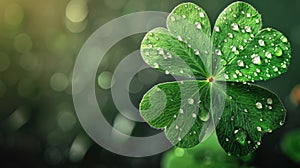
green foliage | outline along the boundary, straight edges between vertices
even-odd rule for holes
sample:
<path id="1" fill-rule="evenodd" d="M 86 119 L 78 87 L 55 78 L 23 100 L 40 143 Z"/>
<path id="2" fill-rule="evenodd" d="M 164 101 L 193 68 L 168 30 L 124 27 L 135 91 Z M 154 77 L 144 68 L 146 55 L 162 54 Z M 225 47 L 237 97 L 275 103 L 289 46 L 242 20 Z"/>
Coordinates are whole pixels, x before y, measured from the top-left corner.
<path id="1" fill-rule="evenodd" d="M 300 148 L 300 130 L 298 129 L 291 131 L 285 135 L 282 141 L 281 146 L 283 152 L 291 159 L 297 163 L 300 163 L 300 152 L 299 154 Z"/>
<path id="2" fill-rule="evenodd" d="M 227 168 L 236 168 L 240 167 L 238 159 L 233 157 L 229 157 L 222 149 L 222 148 L 218 143 L 218 141 L 215 133 L 211 135 L 208 140 L 192 148 L 187 149 L 179 148 L 175 148 L 164 154 L 163 158 L 161 163 L 163 168 L 214 168 L 218 167 Z"/>
<path id="3" fill-rule="evenodd" d="M 211 125 L 217 125 L 216 130 L 220 144 L 226 152 L 238 156 L 244 156 L 254 151 L 261 143 L 261 138 L 264 133 L 271 132 L 279 127 L 284 123 L 286 110 L 277 96 L 268 90 L 247 82 L 266 80 L 276 77 L 285 72 L 290 63 L 291 52 L 290 45 L 286 37 L 276 30 L 269 28 L 260 30 L 262 26 L 262 20 L 260 14 L 249 4 L 242 2 L 235 2 L 226 8 L 220 15 L 217 20 L 211 36 L 211 27 L 207 15 L 203 9 L 192 3 L 184 3 L 178 6 L 172 11 L 167 20 L 167 28 L 157 28 L 147 33 L 141 45 L 141 54 L 146 63 L 163 73 L 191 78 L 187 81 L 163 83 L 155 86 L 146 93 L 140 104 L 141 115 L 152 127 L 165 130 L 167 138 L 176 146 L 186 148 L 192 147 L 201 142 L 206 133 L 210 133 Z"/>

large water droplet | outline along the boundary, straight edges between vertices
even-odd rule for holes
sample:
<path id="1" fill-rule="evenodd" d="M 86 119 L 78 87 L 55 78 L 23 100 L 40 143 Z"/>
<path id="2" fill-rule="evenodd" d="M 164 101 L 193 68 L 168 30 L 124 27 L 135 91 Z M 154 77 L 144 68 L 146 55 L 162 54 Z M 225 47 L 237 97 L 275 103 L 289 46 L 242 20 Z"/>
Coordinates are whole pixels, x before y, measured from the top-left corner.
<path id="1" fill-rule="evenodd" d="M 193 104 L 194 103 L 194 99 L 190 98 L 189 97 L 188 102 L 189 104 Z"/>
<path id="2" fill-rule="evenodd" d="M 285 43 L 288 41 L 286 37 L 282 36 L 281 39 L 282 42 Z"/>
<path id="3" fill-rule="evenodd" d="M 274 101 L 270 98 L 268 98 L 267 101 L 267 103 L 271 105 L 273 102 Z"/>
<path id="4" fill-rule="evenodd" d="M 264 41 L 260 39 L 258 42 L 260 46 L 265 46 L 265 42 Z"/>
<path id="5" fill-rule="evenodd" d="M 277 56 L 282 56 L 283 53 L 281 48 L 278 46 L 276 46 L 274 50 L 274 54 Z"/>
<path id="6" fill-rule="evenodd" d="M 246 143 L 247 133 L 241 129 L 239 129 L 235 134 L 235 140 L 242 145 L 245 145 Z"/>
<path id="7" fill-rule="evenodd" d="M 238 24 L 234 23 L 232 23 L 231 26 L 232 30 L 237 31 L 239 30 L 239 28 Z"/>
<path id="8" fill-rule="evenodd" d="M 158 49 L 158 54 L 160 55 L 164 55 L 164 50 L 162 49 Z"/>
<path id="9" fill-rule="evenodd" d="M 196 27 L 197 29 L 201 29 L 202 28 L 201 23 L 197 22 L 196 23 Z"/>
<path id="10" fill-rule="evenodd" d="M 214 29 L 216 32 L 220 32 L 220 28 L 216 26 Z"/>
<path id="11" fill-rule="evenodd" d="M 254 64 L 260 65 L 261 63 L 261 59 L 259 55 L 255 54 L 254 54 L 251 56 L 252 58 L 253 65 Z"/>
<path id="12" fill-rule="evenodd" d="M 223 55 L 222 54 L 221 50 L 217 49 L 216 52 L 217 55 L 219 56 Z"/>
<path id="13" fill-rule="evenodd" d="M 181 36 L 177 36 L 177 38 L 179 41 L 183 41 L 183 40 Z"/>
<path id="14" fill-rule="evenodd" d="M 261 107 L 263 107 L 261 102 L 257 102 L 256 104 L 256 108 L 261 109 L 263 108 Z"/>
<path id="15" fill-rule="evenodd" d="M 271 59 L 272 58 L 272 54 L 270 52 L 266 52 L 265 55 L 267 58 Z"/>
<path id="16" fill-rule="evenodd" d="M 200 12 L 199 15 L 201 18 L 204 18 L 204 13 L 202 12 Z"/>
<path id="17" fill-rule="evenodd" d="M 257 129 L 257 131 L 261 132 L 262 130 L 262 128 L 258 126 Z"/>
<path id="18" fill-rule="evenodd" d="M 238 60 L 237 62 L 239 67 L 244 67 L 244 62 L 242 60 Z"/>
<path id="19" fill-rule="evenodd" d="M 201 120 L 205 122 L 209 120 L 210 117 L 208 112 L 204 111 L 200 111 L 199 113 L 199 117 Z"/>
<path id="20" fill-rule="evenodd" d="M 247 32 L 249 33 L 252 32 L 252 30 L 250 26 L 245 26 L 246 33 Z"/>
<path id="21" fill-rule="evenodd" d="M 175 22 L 173 21 L 175 21 L 175 17 L 173 16 L 171 16 L 171 21 Z"/>
<path id="22" fill-rule="evenodd" d="M 158 63 L 154 63 L 153 66 L 155 68 L 159 68 L 159 64 Z"/>

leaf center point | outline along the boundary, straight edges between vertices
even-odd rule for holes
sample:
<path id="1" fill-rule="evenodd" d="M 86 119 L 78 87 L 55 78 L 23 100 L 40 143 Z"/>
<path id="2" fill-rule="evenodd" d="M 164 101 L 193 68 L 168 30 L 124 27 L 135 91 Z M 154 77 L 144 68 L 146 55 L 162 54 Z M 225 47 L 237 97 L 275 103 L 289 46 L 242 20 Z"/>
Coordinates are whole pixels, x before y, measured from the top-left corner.
<path id="1" fill-rule="evenodd" d="M 213 77 L 209 77 L 207 80 L 207 81 L 212 83 L 213 81 L 214 83 L 214 78 Z"/>

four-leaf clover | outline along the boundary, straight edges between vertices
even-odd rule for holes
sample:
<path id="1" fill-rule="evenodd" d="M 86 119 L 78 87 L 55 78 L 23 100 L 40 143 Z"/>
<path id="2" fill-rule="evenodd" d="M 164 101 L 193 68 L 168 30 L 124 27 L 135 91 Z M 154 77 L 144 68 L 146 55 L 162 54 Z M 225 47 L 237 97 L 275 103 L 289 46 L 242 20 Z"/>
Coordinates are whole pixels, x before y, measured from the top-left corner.
<path id="1" fill-rule="evenodd" d="M 179 147 L 188 148 L 199 144 L 206 135 L 215 129 L 219 142 L 226 152 L 233 155 L 242 156 L 253 152 L 261 143 L 262 134 L 271 132 L 284 124 L 286 110 L 280 100 L 275 94 L 268 90 L 251 83 L 255 81 L 266 80 L 276 77 L 287 71 L 290 62 L 291 52 L 290 45 L 286 37 L 278 31 L 271 28 L 261 29 L 262 25 L 261 15 L 249 4 L 242 2 L 235 2 L 227 7 L 219 16 L 212 31 L 208 17 L 203 9 L 192 3 L 183 3 L 176 7 L 167 18 L 167 28 L 157 28 L 147 33 L 141 44 L 141 54 L 146 63 L 152 67 L 167 74 L 184 77 L 191 79 L 181 81 L 162 83 L 155 86 L 145 94 L 140 104 L 140 111 L 142 116 L 148 124 L 157 129 L 164 129 L 170 142 Z"/>

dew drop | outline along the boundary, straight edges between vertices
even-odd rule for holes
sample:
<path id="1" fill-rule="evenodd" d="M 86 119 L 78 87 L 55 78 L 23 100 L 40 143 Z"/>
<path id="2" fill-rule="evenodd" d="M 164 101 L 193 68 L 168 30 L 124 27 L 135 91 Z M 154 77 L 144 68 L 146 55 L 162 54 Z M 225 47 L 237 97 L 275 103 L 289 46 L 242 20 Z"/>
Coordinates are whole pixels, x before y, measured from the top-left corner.
<path id="1" fill-rule="evenodd" d="M 177 38 L 179 41 L 183 41 L 183 40 L 181 36 L 177 36 Z"/>
<path id="2" fill-rule="evenodd" d="M 214 29 L 216 32 L 220 32 L 220 28 L 216 26 Z"/>
<path id="3" fill-rule="evenodd" d="M 189 97 L 188 102 L 189 104 L 193 104 L 194 103 L 194 99 L 190 98 Z"/>
<path id="4" fill-rule="evenodd" d="M 224 78 L 227 79 L 229 79 L 229 76 L 226 74 L 224 74 Z"/>
<path id="5" fill-rule="evenodd" d="M 231 48 L 232 52 L 236 52 L 237 50 L 238 49 L 234 46 L 231 46 Z"/>
<path id="6" fill-rule="evenodd" d="M 239 131 L 235 133 L 235 140 L 242 145 L 245 145 L 246 144 L 246 140 L 247 136 L 246 132 L 240 129 L 241 130 L 237 130 Z"/>
<path id="7" fill-rule="evenodd" d="M 247 32 L 249 33 L 252 32 L 252 30 L 250 26 L 245 26 L 246 33 Z"/>
<path id="8" fill-rule="evenodd" d="M 199 118 L 203 121 L 205 122 L 209 120 L 210 117 L 208 112 L 204 111 L 201 111 L 199 114 Z"/>
<path id="9" fill-rule="evenodd" d="M 249 14 L 248 12 L 246 15 L 247 18 L 250 18 L 251 16 L 250 12 Z"/>
<path id="10" fill-rule="evenodd" d="M 262 109 L 263 105 L 262 107 L 262 103 L 258 102 L 256 104 L 256 108 L 258 109 Z"/>
<path id="11" fill-rule="evenodd" d="M 254 54 L 251 56 L 252 58 L 253 65 L 254 64 L 260 65 L 261 63 L 261 59 L 259 55 L 255 54 Z"/>
<path id="12" fill-rule="evenodd" d="M 167 75 L 171 73 L 167 70 L 165 70 L 165 74 Z"/>
<path id="13" fill-rule="evenodd" d="M 262 130 L 262 128 L 258 126 L 257 129 L 257 131 L 261 132 Z"/>
<path id="14" fill-rule="evenodd" d="M 198 116 L 194 113 L 192 113 L 192 118 L 196 118 Z"/>
<path id="15" fill-rule="evenodd" d="M 179 109 L 179 113 L 183 114 L 184 113 L 183 109 Z"/>
<path id="16" fill-rule="evenodd" d="M 202 12 L 200 12 L 199 15 L 201 18 L 204 18 L 204 13 Z"/>
<path id="17" fill-rule="evenodd" d="M 175 22 L 173 21 L 175 21 L 175 17 L 173 16 L 171 16 L 171 21 Z"/>
<path id="18" fill-rule="evenodd" d="M 259 40 L 258 42 L 260 46 L 265 46 L 265 42 L 263 40 Z"/>
<path id="19" fill-rule="evenodd" d="M 159 64 L 158 63 L 154 63 L 153 66 L 153 67 L 157 69 L 158 67 L 159 69 Z"/>
<path id="20" fill-rule="evenodd" d="M 182 140 L 181 137 L 178 137 L 178 141 L 181 141 Z"/>
<path id="21" fill-rule="evenodd" d="M 200 55 L 200 54 L 199 50 L 195 50 L 195 55 Z"/>
<path id="22" fill-rule="evenodd" d="M 267 104 L 270 104 L 270 106 L 273 102 L 274 101 L 270 98 L 267 99 Z"/>
<path id="23" fill-rule="evenodd" d="M 228 33 L 228 36 L 229 38 L 233 38 L 233 34 L 232 33 Z"/>
<path id="24" fill-rule="evenodd" d="M 276 46 L 274 50 L 274 54 L 277 56 L 282 56 L 283 53 L 281 48 L 277 46 Z"/>
<path id="25" fill-rule="evenodd" d="M 285 43 L 288 41 L 286 37 L 282 36 L 281 39 L 282 42 Z"/>
<path id="26" fill-rule="evenodd" d="M 164 50 L 162 49 L 158 49 L 158 54 L 160 55 L 164 55 Z"/>
<path id="27" fill-rule="evenodd" d="M 245 110 L 243 111 L 247 113 L 249 111 L 247 109 L 243 109 Z"/>
<path id="28" fill-rule="evenodd" d="M 260 23 L 259 19 L 256 19 L 255 21 L 257 24 Z"/>
<path id="29" fill-rule="evenodd" d="M 196 27 L 197 29 L 201 29 L 202 28 L 201 23 L 197 22 L 196 23 Z"/>
<path id="30" fill-rule="evenodd" d="M 244 62 L 242 60 L 238 60 L 237 62 L 239 67 L 244 67 Z"/>
<path id="31" fill-rule="evenodd" d="M 271 59 L 272 58 L 272 54 L 270 52 L 266 52 L 265 55 L 267 58 Z"/>
<path id="32" fill-rule="evenodd" d="M 237 31 L 239 30 L 239 28 L 238 24 L 234 23 L 232 23 L 231 26 L 232 30 Z"/>
<path id="33" fill-rule="evenodd" d="M 179 129 L 179 126 L 177 125 L 176 124 L 175 129 Z"/>
<path id="34" fill-rule="evenodd" d="M 283 121 L 280 121 L 279 125 L 280 124 L 281 127 L 284 123 Z"/>
<path id="35" fill-rule="evenodd" d="M 185 19 L 186 17 L 186 15 L 181 15 L 183 16 L 181 17 Z"/>
<path id="36" fill-rule="evenodd" d="M 230 140 L 227 138 L 224 140 L 227 142 Z"/>
<path id="37" fill-rule="evenodd" d="M 217 55 L 221 56 L 222 54 L 221 50 L 217 49 L 216 52 Z"/>

